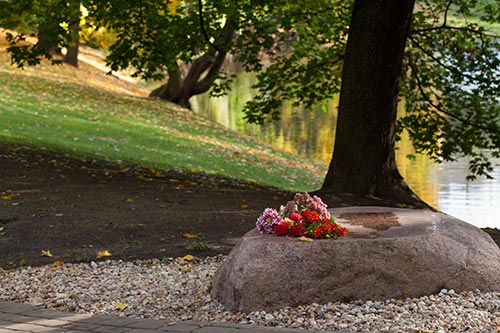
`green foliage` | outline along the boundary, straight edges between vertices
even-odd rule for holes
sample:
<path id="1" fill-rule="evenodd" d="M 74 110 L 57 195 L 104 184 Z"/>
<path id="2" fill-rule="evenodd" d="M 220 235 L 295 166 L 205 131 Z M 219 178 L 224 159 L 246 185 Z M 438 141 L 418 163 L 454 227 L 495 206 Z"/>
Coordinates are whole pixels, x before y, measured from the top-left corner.
<path id="1" fill-rule="evenodd" d="M 297 3 L 289 3 L 285 6 L 274 8 L 268 24 L 257 23 L 253 29 L 243 33 L 238 42 L 238 59 L 246 65 L 247 70 L 258 72 L 258 82 L 254 86 L 259 94 L 245 106 L 246 119 L 250 122 L 262 124 L 269 116 L 274 120 L 280 117 L 279 111 L 284 100 L 291 101 L 294 106 L 302 104 L 309 107 L 327 100 L 340 91 L 340 76 L 344 54 L 351 7 L 351 1 L 305 1 Z"/>
<path id="2" fill-rule="evenodd" d="M 112 69 L 134 68 L 134 75 L 149 79 L 163 79 L 169 70 L 177 69 L 181 62 L 187 67 L 201 57 L 219 52 L 232 54 L 238 62 L 243 64 L 246 71 L 257 73 L 256 96 L 245 108 L 247 122 L 261 123 L 269 119 L 278 119 L 284 101 L 308 107 L 323 103 L 340 91 L 342 63 L 344 58 L 351 10 L 355 0 L 249 1 L 219 0 L 191 1 L 114 1 L 86 0 L 81 2 L 89 11 L 93 24 L 111 29 L 117 34 L 117 39 L 110 47 L 108 61 Z M 400 88 L 400 98 L 405 101 L 407 115 L 398 121 L 399 134 L 406 129 L 418 152 L 426 153 L 437 162 L 454 160 L 463 156 L 471 156 L 470 163 L 471 179 L 478 175 L 487 175 L 493 169 L 488 157 L 500 155 L 500 112 L 499 107 L 500 82 L 500 45 L 498 33 L 500 29 L 500 0 L 423 0 L 417 2 L 406 50 Z M 45 1 L 0 1 L 0 25 L 11 28 L 15 23 L 34 27 L 41 23 L 67 22 L 73 14 L 71 1 Z M 10 36 L 12 60 L 17 64 L 37 64 L 42 57 L 51 55 L 25 45 L 22 37 Z M 212 87 L 212 95 L 220 95 L 226 91 L 233 76 L 219 72 L 219 82 Z M 58 25 L 48 24 L 57 29 L 51 34 L 60 45 L 66 45 L 70 39 Z"/>
<path id="3" fill-rule="evenodd" d="M 208 242 L 206 241 L 200 241 L 190 247 L 191 250 L 193 251 L 200 252 L 204 252 L 208 250 L 209 249 Z"/>
<path id="4" fill-rule="evenodd" d="M 474 179 L 476 175 L 487 175 L 494 168 L 489 160 L 490 156 L 498 157 L 500 150 L 500 36 L 478 24 L 478 19 L 494 20 L 500 8 L 500 1 L 495 1 L 497 5 L 495 10 L 492 1 L 485 3 L 478 1 L 428 1 L 420 4 L 420 11 L 414 14 L 414 22 L 409 38 L 405 57 L 404 72 L 402 79 L 402 95 L 404 96 L 407 115 L 399 120 L 399 130 L 407 129 L 417 152 L 424 152 L 437 162 L 452 161 L 464 156 L 470 156 L 470 179 Z M 468 21 L 471 15 L 475 16 L 474 22 Z"/>
<path id="5" fill-rule="evenodd" d="M 14 1 L 0 1 L 0 26 L 4 28 L 15 29 L 21 28 L 16 34 L 7 32 L 6 37 L 9 44 L 8 51 L 11 55 L 11 62 L 21 68 L 25 66 L 39 65 L 41 60 L 45 58 L 51 60 L 53 64 L 59 64 L 62 62 L 53 58 L 53 51 L 65 47 L 71 46 L 75 37 L 72 31 L 67 27 L 74 22 L 79 22 L 80 18 L 80 2 L 72 0 L 68 1 L 53 0 L 47 1 L 37 1 L 18 0 Z M 27 42 L 28 37 L 34 37 L 35 35 L 38 39 L 34 44 Z"/>

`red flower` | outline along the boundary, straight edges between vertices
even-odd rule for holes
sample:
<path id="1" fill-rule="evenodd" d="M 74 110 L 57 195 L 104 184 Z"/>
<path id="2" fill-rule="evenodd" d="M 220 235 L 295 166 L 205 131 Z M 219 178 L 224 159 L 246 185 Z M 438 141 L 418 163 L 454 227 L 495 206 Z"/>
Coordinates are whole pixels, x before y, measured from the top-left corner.
<path id="1" fill-rule="evenodd" d="M 284 236 L 288 234 L 289 226 L 290 228 L 290 223 L 287 221 L 283 221 L 278 224 L 274 226 L 274 230 L 277 236 Z"/>
<path id="2" fill-rule="evenodd" d="M 290 235 L 294 237 L 298 237 L 302 236 L 306 234 L 306 231 L 303 224 L 301 223 L 296 223 L 288 230 L 290 231 Z"/>
<path id="3" fill-rule="evenodd" d="M 301 221 L 302 220 L 302 216 L 299 213 L 296 212 L 292 213 L 289 217 L 289 219 L 297 223 Z"/>
<path id="4" fill-rule="evenodd" d="M 311 211 L 306 209 L 302 214 L 302 217 L 306 223 L 315 223 L 319 221 L 320 219 L 319 213 L 315 211 Z"/>
<path id="5" fill-rule="evenodd" d="M 333 232 L 339 236 L 339 237 L 348 235 L 347 234 L 347 228 L 343 227 L 341 227 L 337 224 L 334 224 L 333 227 Z"/>
<path id="6" fill-rule="evenodd" d="M 312 236 L 315 238 L 323 238 L 324 234 L 323 236 L 323 231 L 321 227 L 317 226 L 312 230 Z"/>
<path id="7" fill-rule="evenodd" d="M 321 222 L 321 227 L 324 233 L 327 234 L 331 234 L 333 231 L 333 225 L 330 219 L 323 219 Z"/>

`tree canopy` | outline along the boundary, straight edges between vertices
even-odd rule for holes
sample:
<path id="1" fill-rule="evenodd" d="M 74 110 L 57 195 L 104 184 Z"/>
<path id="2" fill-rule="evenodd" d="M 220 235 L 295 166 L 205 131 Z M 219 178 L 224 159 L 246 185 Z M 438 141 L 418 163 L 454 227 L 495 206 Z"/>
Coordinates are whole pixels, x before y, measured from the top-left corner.
<path id="1" fill-rule="evenodd" d="M 185 101 L 179 103 L 188 107 L 189 96 L 209 90 L 214 94 L 224 93 L 232 76 L 224 72 L 222 64 L 229 54 L 248 71 L 258 73 L 257 96 L 245 106 L 246 120 L 257 123 L 279 118 L 280 107 L 285 100 L 308 107 L 324 102 L 340 91 L 341 79 L 354 1 L 333 0 L 273 1 L 192 0 L 188 1 L 114 1 L 86 0 L 80 2 L 88 11 L 92 24 L 109 27 L 118 35 L 116 41 L 109 49 L 108 63 L 112 69 L 133 68 L 136 75 L 149 79 L 169 78 L 171 83 L 156 93 L 173 101 L 183 94 Z M 500 40 L 499 36 L 500 0 L 425 0 L 416 2 L 407 36 L 399 87 L 399 97 L 407 113 L 397 120 L 398 135 L 407 130 L 417 152 L 425 153 L 438 162 L 469 156 L 471 176 L 488 174 L 493 167 L 488 157 L 500 157 Z M 70 43 L 69 32 L 62 22 L 70 22 L 76 3 L 52 0 L 44 2 L 20 0 L 0 2 L 1 26 L 14 28 L 22 22 L 31 25 L 49 21 L 59 23 L 51 34 L 54 43 L 62 47 Z M 12 61 L 17 64 L 36 64 L 39 59 L 47 55 L 35 46 L 20 45 L 25 35 L 10 35 Z"/>

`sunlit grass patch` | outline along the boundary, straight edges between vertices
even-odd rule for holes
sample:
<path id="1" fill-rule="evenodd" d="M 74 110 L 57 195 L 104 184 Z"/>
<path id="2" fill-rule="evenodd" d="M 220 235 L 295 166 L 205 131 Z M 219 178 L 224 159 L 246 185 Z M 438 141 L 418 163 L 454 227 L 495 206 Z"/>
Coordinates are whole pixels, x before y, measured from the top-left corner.
<path id="1" fill-rule="evenodd" d="M 171 104 L 145 98 L 146 91 L 130 83 L 115 84 L 116 78 L 111 78 L 92 68 L 76 69 L 65 65 L 54 67 L 44 63 L 40 68 L 15 69 L 9 66 L 8 58 L 4 51 L 0 51 L 0 79 L 4 84 L 0 93 L 0 145 L 28 145 L 74 156 L 127 165 L 131 164 L 162 171 L 175 169 L 219 175 L 297 191 L 312 190 L 319 187 L 326 171 L 324 166 L 300 159 L 296 156 L 275 149 Z"/>

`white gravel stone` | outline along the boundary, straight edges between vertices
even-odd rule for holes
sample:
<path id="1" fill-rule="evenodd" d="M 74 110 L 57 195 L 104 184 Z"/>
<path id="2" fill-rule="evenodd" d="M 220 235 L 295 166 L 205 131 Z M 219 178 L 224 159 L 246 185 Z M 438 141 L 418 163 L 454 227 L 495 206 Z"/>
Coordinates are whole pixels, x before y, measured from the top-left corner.
<path id="1" fill-rule="evenodd" d="M 268 313 L 264 311 L 256 311 L 249 313 L 230 313 L 210 297 L 211 284 L 214 274 L 224 259 L 223 255 L 191 261 L 171 260 L 166 266 L 159 260 L 151 260 L 130 262 L 116 261 L 93 262 L 89 264 L 63 264 L 57 269 L 51 265 L 36 268 L 26 267 L 0 274 L 0 300 L 15 301 L 67 311 L 96 314 L 113 314 L 132 317 L 166 319 L 172 321 L 188 320 L 243 323 L 282 327 L 290 327 L 314 330 L 346 330 L 356 332 L 425 332 L 500 332 L 500 292 L 483 293 L 477 290 L 461 293 L 443 289 L 438 294 L 419 298 L 400 300 L 339 302 L 288 307 Z M 117 304 L 128 304 L 126 310 L 117 310 Z"/>

